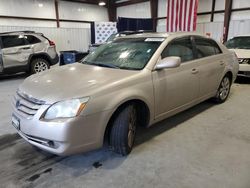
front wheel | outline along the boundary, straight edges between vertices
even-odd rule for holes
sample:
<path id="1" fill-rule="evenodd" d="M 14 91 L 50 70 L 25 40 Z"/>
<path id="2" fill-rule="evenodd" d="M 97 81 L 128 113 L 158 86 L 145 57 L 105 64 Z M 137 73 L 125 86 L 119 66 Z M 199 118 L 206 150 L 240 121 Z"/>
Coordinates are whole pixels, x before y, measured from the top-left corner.
<path id="1" fill-rule="evenodd" d="M 231 81 L 228 75 L 226 75 L 222 80 L 221 82 L 215 98 L 215 100 L 217 103 L 221 103 L 225 102 L 229 95 L 231 86 Z"/>
<path id="2" fill-rule="evenodd" d="M 111 149 L 115 152 L 124 156 L 128 155 L 131 151 L 133 147 L 135 138 L 137 121 L 136 110 L 134 106 L 132 105 L 128 105 L 120 111 L 120 112 L 116 117 L 113 123 L 112 128 L 110 134 L 110 143 Z"/>
<path id="3" fill-rule="evenodd" d="M 31 63 L 31 73 L 33 74 L 37 73 L 42 72 L 49 69 L 50 67 L 50 66 L 47 60 L 40 58 L 36 58 L 38 59 L 34 59 Z"/>

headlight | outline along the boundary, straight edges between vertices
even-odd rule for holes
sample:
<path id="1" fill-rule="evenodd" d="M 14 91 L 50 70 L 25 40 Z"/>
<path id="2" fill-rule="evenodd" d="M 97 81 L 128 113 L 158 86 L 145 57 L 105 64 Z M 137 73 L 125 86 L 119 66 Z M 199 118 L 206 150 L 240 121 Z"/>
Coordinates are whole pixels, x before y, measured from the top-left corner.
<path id="1" fill-rule="evenodd" d="M 249 59 L 244 59 L 243 62 L 243 64 L 249 64 Z"/>
<path id="2" fill-rule="evenodd" d="M 46 112 L 43 118 L 47 120 L 50 120 L 58 118 L 69 118 L 78 116 L 85 107 L 89 99 L 89 97 L 84 97 L 86 98 L 74 99 L 63 101 L 58 102 L 49 107 L 49 108 Z"/>
<path id="3" fill-rule="evenodd" d="M 250 59 L 239 59 L 238 62 L 239 60 L 239 64 L 250 64 Z"/>

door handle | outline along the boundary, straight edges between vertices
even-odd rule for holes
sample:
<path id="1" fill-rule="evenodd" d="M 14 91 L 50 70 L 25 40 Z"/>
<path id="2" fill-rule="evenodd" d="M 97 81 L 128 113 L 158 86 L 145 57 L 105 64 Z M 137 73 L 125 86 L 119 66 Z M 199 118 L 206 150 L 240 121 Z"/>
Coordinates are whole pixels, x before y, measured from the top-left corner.
<path id="1" fill-rule="evenodd" d="M 20 49 L 26 50 L 31 49 L 31 47 L 24 47 Z"/>
<path id="2" fill-rule="evenodd" d="M 220 61 L 220 65 L 222 66 L 226 63 L 224 61 Z"/>
<path id="3" fill-rule="evenodd" d="M 193 73 L 191 74 L 197 74 L 199 71 L 198 70 L 194 68 L 194 70 L 193 68 L 191 72 Z"/>

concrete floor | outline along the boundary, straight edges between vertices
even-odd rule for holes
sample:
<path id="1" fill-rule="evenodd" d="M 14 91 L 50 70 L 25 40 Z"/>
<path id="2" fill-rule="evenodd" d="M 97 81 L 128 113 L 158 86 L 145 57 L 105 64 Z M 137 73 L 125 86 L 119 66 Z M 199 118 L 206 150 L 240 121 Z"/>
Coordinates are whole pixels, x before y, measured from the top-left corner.
<path id="1" fill-rule="evenodd" d="M 231 94 L 227 102 L 221 105 L 215 105 L 210 102 L 204 102 L 188 110 L 158 124 L 151 128 L 140 130 L 136 139 L 136 145 L 131 154 L 127 157 L 121 157 L 110 152 L 105 148 L 80 155 L 68 157 L 58 157 L 35 149 L 14 133 L 15 131 L 10 122 L 10 113 L 11 115 L 10 102 L 11 96 L 17 87 L 23 80 L 26 75 L 7 77 L 0 78 L 0 164 L 1 168 L 0 175 L 0 187 L 47 187 L 68 187 L 95 188 L 104 187 L 117 188 L 122 187 L 127 188 L 131 187 L 135 188 L 139 187 L 148 188 L 156 187 L 165 188 L 250 188 L 250 182 L 249 176 L 250 172 L 250 115 L 249 111 L 250 103 L 250 80 L 242 80 L 238 83 L 233 85 Z"/>

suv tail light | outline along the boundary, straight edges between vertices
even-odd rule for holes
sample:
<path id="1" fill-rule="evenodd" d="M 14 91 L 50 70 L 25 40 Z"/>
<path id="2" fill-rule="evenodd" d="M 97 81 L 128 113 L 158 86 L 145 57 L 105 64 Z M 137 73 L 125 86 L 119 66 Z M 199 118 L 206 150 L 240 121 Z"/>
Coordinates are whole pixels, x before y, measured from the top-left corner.
<path id="1" fill-rule="evenodd" d="M 55 43 L 52 41 L 48 40 L 49 42 L 50 47 L 51 46 L 55 46 Z"/>
<path id="2" fill-rule="evenodd" d="M 50 40 L 42 34 L 43 37 L 47 40 L 48 40 L 50 46 L 57 46 L 54 44 L 56 43 Z"/>

